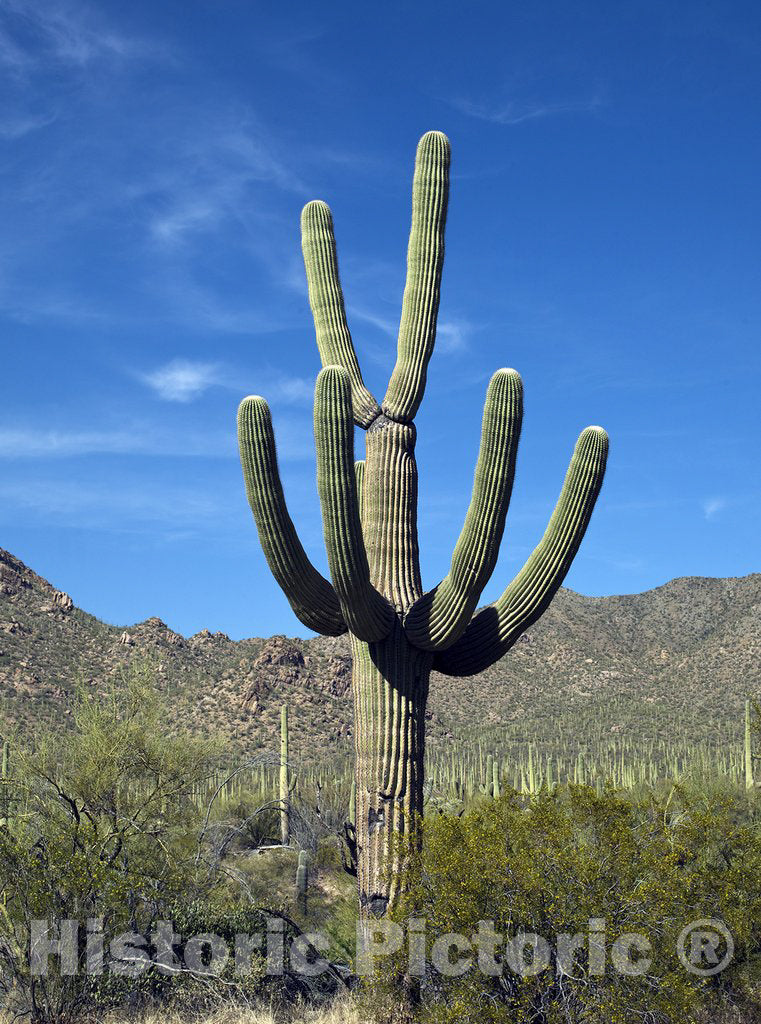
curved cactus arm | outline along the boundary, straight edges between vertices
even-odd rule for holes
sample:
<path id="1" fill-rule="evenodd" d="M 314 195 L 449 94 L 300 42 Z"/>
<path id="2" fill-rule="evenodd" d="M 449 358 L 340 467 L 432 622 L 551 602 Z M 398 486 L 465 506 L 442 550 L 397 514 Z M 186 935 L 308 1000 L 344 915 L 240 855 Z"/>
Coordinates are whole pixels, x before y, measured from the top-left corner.
<path id="1" fill-rule="evenodd" d="M 341 635 L 347 629 L 336 594 L 331 585 L 311 564 L 299 540 L 287 509 L 279 473 L 270 411 L 265 400 L 257 395 L 243 399 L 238 411 L 238 432 L 240 455 L 247 497 L 255 520 L 261 545 L 271 571 L 300 621 L 311 630 L 326 635 Z"/>
<path id="2" fill-rule="evenodd" d="M 521 378 L 515 370 L 501 369 L 491 378 L 485 402 L 480 447 L 471 500 L 462 531 L 455 547 L 449 573 L 437 587 L 423 596 L 410 610 L 404 620 L 405 633 L 412 643 L 425 650 L 440 651 L 453 645 L 461 636 L 470 622 L 481 593 L 492 573 L 497 560 L 512 489 L 523 408 L 523 391 Z"/>
<path id="3" fill-rule="evenodd" d="M 434 668 L 447 675 L 468 676 L 483 670 L 501 658 L 515 642 L 544 612 L 562 583 L 578 550 L 591 517 L 604 475 L 608 450 L 608 436 L 601 427 L 587 427 L 578 439 L 558 502 L 542 539 L 523 567 L 495 604 L 481 609 L 475 616 L 459 640 L 451 648 L 436 654 Z"/>
<path id="4" fill-rule="evenodd" d="M 395 614 L 388 601 L 371 586 L 368 562 L 361 527 L 353 454 L 353 427 L 350 376 L 343 367 L 331 366 L 323 369 L 317 377 L 314 418 L 317 453 L 317 478 L 327 553 L 333 584 L 346 622 L 351 632 L 362 641 L 376 641 L 388 636 Z"/>
<path id="5" fill-rule="evenodd" d="M 347 322 L 343 296 L 339 277 L 336 246 L 331 210 L 323 201 L 312 201 L 304 207 L 301 217 L 302 247 L 307 278 L 309 299 L 315 325 L 317 344 L 323 366 L 335 365 L 344 367 L 350 376 L 354 422 L 366 429 L 380 413 L 380 406 L 364 384 Z"/>
<path id="6" fill-rule="evenodd" d="M 422 137 L 418 145 L 413 183 L 412 220 L 407 259 L 407 276 L 403 299 L 398 345 L 397 361 L 382 405 L 383 412 L 390 418 L 405 424 L 413 420 L 424 394 L 427 366 L 434 348 L 444 253 L 444 238 L 449 186 L 450 143 L 446 136 L 439 132 L 429 132 Z"/>

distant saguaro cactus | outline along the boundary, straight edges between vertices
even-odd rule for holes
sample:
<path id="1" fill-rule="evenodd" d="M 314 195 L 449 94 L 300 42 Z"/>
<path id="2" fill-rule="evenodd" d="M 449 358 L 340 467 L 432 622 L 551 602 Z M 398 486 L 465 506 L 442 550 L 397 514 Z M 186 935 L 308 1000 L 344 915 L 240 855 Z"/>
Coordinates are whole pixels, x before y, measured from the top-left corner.
<path id="1" fill-rule="evenodd" d="M 522 381 L 513 369 L 498 369 L 488 386 L 471 503 L 445 579 L 424 593 L 419 568 L 414 417 L 423 398 L 427 367 L 435 341 L 449 184 L 450 145 L 445 135 L 430 131 L 418 144 L 412 196 L 412 221 L 396 363 L 382 404 L 365 387 L 348 327 L 339 277 L 331 211 L 324 202 L 309 202 L 302 212 L 302 241 L 310 301 L 323 368 L 317 379 L 314 414 L 318 485 L 331 583 L 309 562 L 288 513 L 279 474 L 270 412 L 263 397 L 244 398 L 238 414 L 240 452 L 247 495 L 269 566 L 302 624 L 327 636 L 350 632 L 353 665 L 354 728 L 356 757 L 356 833 L 360 905 L 364 913 L 383 914 L 404 881 L 404 839 L 417 842 L 417 819 L 423 808 L 424 721 L 431 668 L 456 677 L 476 673 L 497 661 L 544 612 L 566 575 L 588 525 L 603 478 L 608 448 L 607 434 L 599 427 L 587 427 L 578 439 L 555 511 L 540 543 L 499 600 L 474 614 L 478 600 L 495 566 L 511 493 L 522 414 Z M 354 463 L 354 424 L 366 430 L 366 460 Z"/>
<path id="2" fill-rule="evenodd" d="M 301 850 L 299 853 L 296 876 L 297 899 L 299 908 L 305 916 L 308 908 L 309 861 L 307 851 Z"/>
<path id="3" fill-rule="evenodd" d="M 281 743 L 279 773 L 279 798 L 281 833 L 281 841 L 284 847 L 290 844 L 290 791 L 289 766 L 289 743 L 288 710 L 287 703 L 281 707 Z"/>
<path id="4" fill-rule="evenodd" d="M 746 788 L 750 790 L 754 788 L 755 783 L 754 778 L 752 730 L 752 708 L 750 698 L 745 703 L 745 725 L 744 748 L 744 761 Z"/>
<path id="5" fill-rule="evenodd" d="M 10 741 L 4 740 L 2 744 L 2 755 L 0 763 L 0 826 L 9 825 L 10 810 Z"/>

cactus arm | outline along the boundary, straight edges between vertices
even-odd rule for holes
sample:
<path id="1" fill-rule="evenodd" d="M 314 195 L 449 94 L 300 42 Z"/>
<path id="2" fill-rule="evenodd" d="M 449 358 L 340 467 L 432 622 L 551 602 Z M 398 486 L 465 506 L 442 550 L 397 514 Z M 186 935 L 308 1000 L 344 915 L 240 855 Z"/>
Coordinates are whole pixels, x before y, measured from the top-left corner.
<path id="1" fill-rule="evenodd" d="M 489 383 L 484 409 L 480 447 L 471 500 L 462 531 L 455 547 L 449 573 L 437 587 L 427 593 L 411 608 L 404 621 L 405 632 L 413 644 L 426 650 L 440 651 L 453 645 L 465 631 L 475 610 L 480 595 L 491 575 L 497 560 L 513 483 L 516 457 L 522 419 L 522 384 L 520 376 L 513 370 L 503 369 L 496 372 Z"/>
<path id="2" fill-rule="evenodd" d="M 459 640 L 448 650 L 436 653 L 434 669 L 448 675 L 467 676 L 481 671 L 501 658 L 515 642 L 544 612 L 562 583 L 577 552 L 591 517 L 604 475 L 608 449 L 608 436 L 600 427 L 588 427 L 580 435 L 571 460 L 562 491 L 544 536 L 523 567 L 495 604 L 482 609 L 476 614 Z"/>
<path id="3" fill-rule="evenodd" d="M 390 379 L 383 405 L 383 412 L 390 418 L 403 423 L 412 422 L 422 400 L 426 381 L 427 366 L 434 348 L 444 253 L 444 238 L 449 186 L 450 145 L 446 136 L 439 132 L 427 132 L 418 143 L 413 183 L 412 222 L 408 247 L 406 283 L 403 298 L 396 365 Z"/>
<path id="4" fill-rule="evenodd" d="M 362 522 L 363 516 L 364 487 L 365 469 L 365 460 L 357 460 L 354 464 L 355 481 L 359 515 Z"/>
<path id="5" fill-rule="evenodd" d="M 348 326 L 339 275 L 332 216 L 330 209 L 323 201 L 312 201 L 304 207 L 301 217 L 302 247 L 307 278 L 309 299 L 314 321 L 318 348 L 323 366 L 336 365 L 344 367 L 350 376 L 354 419 L 357 425 L 367 428 L 380 413 L 379 405 L 364 384 Z"/>
<path id="6" fill-rule="evenodd" d="M 243 400 L 238 411 L 238 431 L 240 454 L 246 492 L 258 531 L 261 545 L 271 571 L 300 621 L 311 630 L 326 635 L 339 635 L 347 631 L 337 597 L 331 585 L 311 564 L 299 540 L 287 509 L 279 473 L 270 411 L 264 399 L 253 395 Z"/>
<path id="7" fill-rule="evenodd" d="M 323 369 L 318 376 L 315 394 L 314 420 L 317 451 L 317 482 L 322 514 L 326 548 L 333 584 L 345 620 L 351 632 L 361 641 L 378 641 L 387 636 L 391 628 L 394 616 L 393 610 L 386 599 L 371 586 L 368 561 L 362 534 L 353 455 L 353 426 L 350 376 L 343 367 L 331 366 Z"/>

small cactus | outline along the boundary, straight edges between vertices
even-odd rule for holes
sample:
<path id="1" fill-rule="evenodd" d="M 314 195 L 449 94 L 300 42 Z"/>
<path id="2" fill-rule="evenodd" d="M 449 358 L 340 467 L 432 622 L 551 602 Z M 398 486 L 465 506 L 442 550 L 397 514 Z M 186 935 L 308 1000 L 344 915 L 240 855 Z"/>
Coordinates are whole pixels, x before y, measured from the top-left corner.
<path id="1" fill-rule="evenodd" d="M 303 915 L 306 915 L 308 907 L 308 892 L 309 876 L 308 855 L 306 850 L 301 850 L 299 853 L 296 877 L 297 901 L 300 910 Z"/>

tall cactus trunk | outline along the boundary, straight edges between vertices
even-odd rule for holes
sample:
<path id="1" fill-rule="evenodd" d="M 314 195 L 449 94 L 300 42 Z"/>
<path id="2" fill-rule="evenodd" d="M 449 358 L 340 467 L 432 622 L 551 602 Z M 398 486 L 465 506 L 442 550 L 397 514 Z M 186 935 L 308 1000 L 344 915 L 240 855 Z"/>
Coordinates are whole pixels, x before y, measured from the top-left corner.
<path id="1" fill-rule="evenodd" d="M 385 599 L 390 628 L 382 639 L 370 642 L 351 635 L 355 731 L 357 800 L 356 813 L 357 869 L 361 913 L 381 916 L 397 894 L 406 848 L 418 843 L 423 804 L 425 710 L 433 655 L 413 645 L 402 626 L 403 615 L 422 597 L 417 530 L 417 470 L 414 452 L 416 437 L 415 425 L 396 422 L 381 413 L 369 427 L 366 437 L 366 461 L 354 464 L 359 518 L 371 587 Z"/>
<path id="2" fill-rule="evenodd" d="M 588 525 L 603 478 L 608 448 L 607 434 L 599 427 L 587 427 L 578 439 L 560 497 L 542 539 L 521 570 L 495 603 L 475 612 L 481 593 L 495 568 L 511 493 L 522 417 L 522 382 L 516 370 L 499 369 L 488 385 L 471 500 L 447 575 L 431 591 L 423 592 L 419 568 L 414 418 L 422 401 L 436 333 L 449 185 L 449 141 L 439 132 L 429 132 L 419 141 L 413 182 L 412 216 L 396 363 L 381 403 L 365 387 L 349 329 L 339 276 L 332 216 L 325 202 L 309 202 L 302 212 L 302 248 L 322 370 L 316 381 L 314 416 L 318 486 L 330 578 L 326 580 L 308 559 L 288 512 L 278 469 L 270 410 L 262 397 L 250 395 L 238 408 L 239 443 L 246 491 L 269 567 L 299 619 L 309 629 L 332 637 L 349 632 L 352 645 L 356 756 L 356 836 L 361 913 L 382 915 L 404 885 L 404 844 L 417 842 L 422 805 L 425 710 L 431 669 L 456 677 L 472 675 L 495 663 L 544 612 L 566 575 Z M 366 461 L 354 462 L 354 426 L 366 430 Z"/>
<path id="3" fill-rule="evenodd" d="M 403 875 L 405 849 L 419 842 L 419 823 L 423 812 L 424 736 L 425 713 L 432 656 L 411 647 L 398 624 L 390 637 L 377 643 L 352 641 L 355 742 L 357 871 L 360 905 L 363 912 L 380 917 L 397 895 L 399 880 Z"/>

